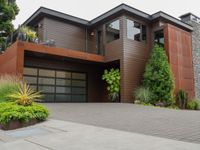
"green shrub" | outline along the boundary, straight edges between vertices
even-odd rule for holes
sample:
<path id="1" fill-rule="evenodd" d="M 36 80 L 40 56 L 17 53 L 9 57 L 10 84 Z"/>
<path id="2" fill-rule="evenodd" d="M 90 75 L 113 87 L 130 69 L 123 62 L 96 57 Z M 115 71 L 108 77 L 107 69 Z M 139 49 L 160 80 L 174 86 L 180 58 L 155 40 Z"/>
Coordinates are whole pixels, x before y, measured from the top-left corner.
<path id="1" fill-rule="evenodd" d="M 174 91 L 175 87 L 173 75 L 171 71 L 170 66 L 168 62 L 168 58 L 165 52 L 164 48 L 157 45 L 155 45 L 150 58 L 146 66 L 145 71 L 143 78 L 143 86 L 148 88 L 151 90 L 152 94 L 152 98 L 151 103 L 154 104 L 161 102 L 168 106 L 174 103 Z"/>
<path id="2" fill-rule="evenodd" d="M 35 31 L 31 28 L 27 26 L 23 26 L 20 28 L 20 32 L 26 35 L 26 41 L 33 42 L 37 37 L 37 32 Z"/>
<path id="3" fill-rule="evenodd" d="M 177 101 L 179 108 L 184 109 L 186 108 L 188 100 L 188 96 L 187 92 L 186 92 L 183 90 L 179 90 L 179 92 L 177 94 Z"/>
<path id="4" fill-rule="evenodd" d="M 19 78 L 17 76 L 9 75 L 2 75 L 4 76 L 0 76 L 0 102 L 11 101 L 14 99 L 8 97 L 9 94 L 13 94 L 14 92 L 18 90 L 18 83 L 21 82 Z"/>
<path id="5" fill-rule="evenodd" d="M 18 89 L 15 92 L 8 95 L 8 97 L 13 99 L 15 100 L 17 104 L 26 106 L 30 105 L 35 101 L 40 101 L 43 96 L 42 95 L 40 92 L 37 92 L 30 87 L 26 82 L 22 82 L 18 85 Z"/>
<path id="6" fill-rule="evenodd" d="M 194 110 L 199 110 L 200 108 L 200 104 L 199 100 L 194 99 L 190 101 L 189 101 L 187 105 L 187 109 Z"/>
<path id="7" fill-rule="evenodd" d="M 33 119 L 37 119 L 39 121 L 44 121 L 48 117 L 49 113 L 47 109 L 43 106 L 35 103 L 32 103 L 32 105 L 26 106 L 19 105 L 14 102 L 3 102 L 5 103 L 0 103 L 0 124 L 4 124 L 5 125 L 9 123 L 10 121 L 14 121 L 17 120 L 21 122 L 27 122 L 32 120 Z"/>
<path id="8" fill-rule="evenodd" d="M 110 71 L 106 70 L 105 70 L 103 75 L 102 76 L 102 80 L 105 80 L 107 83 L 108 84 L 107 89 L 109 93 L 109 97 L 111 101 L 117 101 L 118 97 L 119 99 L 120 83 L 120 73 L 119 69 L 115 69 L 114 68 L 110 69 Z"/>
<path id="9" fill-rule="evenodd" d="M 152 93 L 149 89 L 144 87 L 141 87 L 139 88 L 134 92 L 135 100 L 139 100 L 141 102 L 145 103 L 149 103 L 152 99 Z"/>

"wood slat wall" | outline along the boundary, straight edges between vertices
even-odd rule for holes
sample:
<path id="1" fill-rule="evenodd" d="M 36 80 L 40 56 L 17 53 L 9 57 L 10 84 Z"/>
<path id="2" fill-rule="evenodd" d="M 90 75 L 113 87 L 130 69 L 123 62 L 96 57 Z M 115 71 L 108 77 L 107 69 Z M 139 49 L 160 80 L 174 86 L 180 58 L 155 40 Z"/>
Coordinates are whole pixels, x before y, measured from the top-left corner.
<path id="1" fill-rule="evenodd" d="M 57 47 L 70 49 L 82 51 L 86 51 L 86 33 L 85 28 L 80 26 L 69 24 L 71 23 L 66 23 L 56 20 L 48 18 L 44 18 L 43 22 L 44 34 L 44 40 L 48 40 L 51 39 L 55 40 L 56 46 Z"/>

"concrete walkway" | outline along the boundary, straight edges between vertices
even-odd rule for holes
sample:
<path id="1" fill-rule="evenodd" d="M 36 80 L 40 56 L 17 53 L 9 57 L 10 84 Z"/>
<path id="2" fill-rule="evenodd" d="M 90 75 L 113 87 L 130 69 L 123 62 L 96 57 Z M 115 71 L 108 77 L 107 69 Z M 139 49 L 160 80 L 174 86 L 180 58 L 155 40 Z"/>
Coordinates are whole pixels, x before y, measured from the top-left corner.
<path id="1" fill-rule="evenodd" d="M 74 103 L 76 104 L 70 103 L 61 104 L 57 103 L 58 104 L 45 104 L 49 109 L 51 113 L 51 118 L 61 120 L 73 122 L 101 127 L 109 128 L 114 129 L 136 133 L 166 138 L 188 142 L 191 142 L 200 144 L 200 111 L 175 110 L 171 109 L 159 108 L 129 104 L 107 103 Z"/>
<path id="2" fill-rule="evenodd" d="M 26 149 L 31 150 L 199 150 L 200 144 L 189 143 L 161 138 L 128 132 L 92 126 L 74 123 L 63 121 L 53 120 L 49 120 L 45 122 L 31 127 L 30 127 L 12 131 L 0 131 L 0 150 L 24 150 Z"/>

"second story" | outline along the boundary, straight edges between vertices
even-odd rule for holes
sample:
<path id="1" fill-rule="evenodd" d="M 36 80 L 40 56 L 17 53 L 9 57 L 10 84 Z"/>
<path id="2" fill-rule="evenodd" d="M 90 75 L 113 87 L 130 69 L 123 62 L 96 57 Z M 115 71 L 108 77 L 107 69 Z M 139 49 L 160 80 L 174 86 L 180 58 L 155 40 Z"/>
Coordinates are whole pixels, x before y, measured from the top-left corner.
<path id="1" fill-rule="evenodd" d="M 158 12 L 152 15 L 150 15 L 141 11 L 131 7 L 125 4 L 121 4 L 113 9 L 90 21 L 89 21 L 65 14 L 57 11 L 42 7 L 37 10 L 32 16 L 25 21 L 23 25 L 30 26 L 36 30 L 40 41 L 42 43 L 49 40 L 54 41 L 55 45 L 53 46 L 57 47 L 80 51 L 101 55 L 108 57 L 119 57 L 119 60 L 124 50 L 130 46 L 131 48 L 138 47 L 145 52 L 145 51 L 150 50 L 155 42 L 164 45 L 164 29 L 166 24 L 170 24 L 189 33 L 193 30 L 191 26 L 163 12 Z"/>

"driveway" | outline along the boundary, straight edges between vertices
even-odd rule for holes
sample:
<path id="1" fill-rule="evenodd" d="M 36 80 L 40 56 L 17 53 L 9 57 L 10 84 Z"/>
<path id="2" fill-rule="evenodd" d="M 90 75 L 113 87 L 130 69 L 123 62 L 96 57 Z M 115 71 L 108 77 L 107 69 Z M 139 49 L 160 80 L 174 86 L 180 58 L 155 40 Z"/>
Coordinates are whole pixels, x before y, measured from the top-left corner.
<path id="1" fill-rule="evenodd" d="M 49 109 L 51 114 L 50 118 L 55 119 L 73 122 L 90 125 L 120 130 L 137 133 L 154 136 L 182 141 L 196 143 L 200 143 L 200 111 L 194 111 L 178 110 L 159 108 L 129 104 L 111 103 L 57 103 L 53 104 L 45 104 Z"/>

